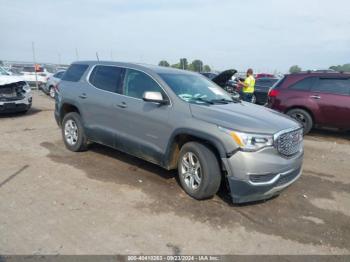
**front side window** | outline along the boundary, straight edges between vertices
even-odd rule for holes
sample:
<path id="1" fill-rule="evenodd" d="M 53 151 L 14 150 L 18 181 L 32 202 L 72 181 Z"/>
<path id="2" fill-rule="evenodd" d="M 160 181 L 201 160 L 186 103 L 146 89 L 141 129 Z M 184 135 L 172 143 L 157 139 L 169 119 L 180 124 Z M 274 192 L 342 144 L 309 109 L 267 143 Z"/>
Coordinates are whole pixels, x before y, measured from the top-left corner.
<path id="1" fill-rule="evenodd" d="M 89 80 L 90 83 L 97 88 L 107 91 L 121 94 L 122 92 L 122 85 L 121 85 L 123 74 L 123 69 L 119 67 L 111 66 L 106 66 L 98 65 L 97 67 L 96 65 L 90 75 Z"/>
<path id="2" fill-rule="evenodd" d="M 312 91 L 316 92 L 325 93 L 335 94 L 346 95 L 350 95 L 350 79 L 342 78 L 332 78 L 334 79 L 328 78 L 320 78 L 317 84 L 313 87 Z"/>
<path id="3" fill-rule="evenodd" d="M 289 87 L 289 89 L 301 91 L 309 91 L 311 89 L 315 82 L 316 78 L 314 77 L 308 77 L 310 78 L 306 78 L 299 81 L 293 85 Z"/>
<path id="4" fill-rule="evenodd" d="M 204 77 L 199 75 L 185 74 L 181 74 L 163 73 L 159 75 L 162 77 L 162 78 L 178 97 L 185 101 L 190 102 L 202 104 L 205 103 L 214 103 L 214 101 L 225 100 L 232 101 L 231 96 L 227 93 L 220 87 L 215 84 L 211 81 Z"/>
<path id="5" fill-rule="evenodd" d="M 163 97 L 164 98 L 165 98 L 165 94 L 164 92 L 157 82 L 154 81 L 151 77 L 144 73 L 143 72 L 131 69 L 127 69 L 126 71 L 124 83 L 124 94 L 127 96 L 133 97 L 135 98 L 142 99 L 143 97 L 144 92 L 149 91 L 154 92 L 158 92 L 162 93 Z"/>
<path id="6" fill-rule="evenodd" d="M 62 80 L 66 81 L 77 82 L 81 79 L 82 75 L 84 74 L 88 67 L 88 65 L 80 64 L 72 64 L 65 73 L 62 78 Z"/>

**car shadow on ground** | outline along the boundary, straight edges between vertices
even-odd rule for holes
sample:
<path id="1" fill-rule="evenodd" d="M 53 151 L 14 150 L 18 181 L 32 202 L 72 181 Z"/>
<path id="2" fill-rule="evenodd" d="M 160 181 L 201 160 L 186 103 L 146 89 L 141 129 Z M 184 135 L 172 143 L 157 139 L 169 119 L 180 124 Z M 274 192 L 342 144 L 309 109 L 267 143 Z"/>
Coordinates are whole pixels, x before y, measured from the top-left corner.
<path id="1" fill-rule="evenodd" d="M 33 107 L 26 112 L 22 112 L 6 113 L 1 113 L 0 115 L 0 119 L 3 118 L 15 118 L 26 117 L 34 115 L 44 110 L 37 108 Z"/>
<path id="2" fill-rule="evenodd" d="M 334 247 L 349 248 L 350 236 L 349 217 L 342 213 L 333 210 L 318 207 L 313 204 L 312 199 L 323 199 L 334 200 L 333 192 L 350 194 L 350 185 L 326 179 L 316 173 L 302 175 L 300 179 L 278 197 L 269 200 L 239 205 L 232 205 L 223 187 L 218 195 L 211 199 L 200 201 L 193 199 L 184 193 L 176 179 L 176 171 L 167 171 L 155 165 L 112 149 L 107 147 L 95 144 L 91 145 L 88 152 L 74 153 L 67 150 L 61 140 L 55 143 L 45 142 L 40 145 L 49 151 L 48 158 L 52 161 L 71 166 L 84 172 L 88 178 L 108 183 L 112 183 L 122 186 L 127 185 L 132 195 L 132 189 L 143 191 L 149 201 L 142 201 L 132 204 L 138 209 L 155 214 L 171 213 L 210 225 L 217 229 L 234 227 L 238 225 L 249 231 L 257 231 L 265 234 L 276 235 L 289 240 L 319 245 L 324 244 Z"/>
<path id="3" fill-rule="evenodd" d="M 326 139 L 326 141 L 332 141 L 342 143 L 349 143 L 350 141 L 350 131 L 344 131 L 325 129 L 313 129 L 310 133 L 306 135 L 305 139 L 310 139 L 318 141 L 322 141 Z"/>

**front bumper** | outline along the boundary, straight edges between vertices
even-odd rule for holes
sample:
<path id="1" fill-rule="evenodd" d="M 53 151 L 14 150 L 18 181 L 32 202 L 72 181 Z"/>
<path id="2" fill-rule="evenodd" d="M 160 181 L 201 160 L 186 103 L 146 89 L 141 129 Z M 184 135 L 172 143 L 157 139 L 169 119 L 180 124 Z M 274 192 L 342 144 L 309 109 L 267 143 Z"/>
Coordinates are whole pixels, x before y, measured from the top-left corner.
<path id="1" fill-rule="evenodd" d="M 302 172 L 303 155 L 302 151 L 290 158 L 282 157 L 275 148 L 266 148 L 256 152 L 248 152 L 238 151 L 229 158 L 222 159 L 225 168 L 227 172 L 227 178 L 232 200 L 235 203 L 242 203 L 262 200 L 267 199 L 279 194 L 283 190 L 297 180 L 300 176 Z"/>
<path id="2" fill-rule="evenodd" d="M 29 110 L 32 104 L 32 96 L 30 93 L 26 93 L 24 97 L 24 98 L 16 100 L 0 101 L 0 113 L 8 113 L 21 112 Z"/>

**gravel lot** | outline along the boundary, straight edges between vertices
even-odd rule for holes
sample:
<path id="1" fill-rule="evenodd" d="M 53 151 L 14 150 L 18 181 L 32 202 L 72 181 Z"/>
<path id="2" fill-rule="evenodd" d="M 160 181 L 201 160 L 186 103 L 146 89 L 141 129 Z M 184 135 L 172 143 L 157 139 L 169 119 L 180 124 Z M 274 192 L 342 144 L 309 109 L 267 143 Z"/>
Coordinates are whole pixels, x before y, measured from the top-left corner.
<path id="1" fill-rule="evenodd" d="M 7 254 L 204 254 L 350 254 L 350 134 L 327 131 L 317 131 L 306 137 L 304 173 L 301 178 L 280 196 L 265 202 L 240 206 L 232 206 L 223 198 L 218 196 L 208 201 L 196 201 L 187 196 L 177 184 L 174 172 L 169 172 L 143 161 L 99 145 L 92 145 L 89 152 L 73 153 L 65 149 L 59 129 L 54 121 L 53 112 L 54 102 L 44 94 L 35 91 L 33 109 L 26 115 L 5 116 L 0 118 L 0 254 Z"/>

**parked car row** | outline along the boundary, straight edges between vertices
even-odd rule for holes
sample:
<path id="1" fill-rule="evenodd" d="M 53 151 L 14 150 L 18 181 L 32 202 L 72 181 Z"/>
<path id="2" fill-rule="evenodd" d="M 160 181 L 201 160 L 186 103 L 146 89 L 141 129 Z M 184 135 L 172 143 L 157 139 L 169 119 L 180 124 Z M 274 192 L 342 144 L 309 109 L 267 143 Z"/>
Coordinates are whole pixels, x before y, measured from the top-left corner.
<path id="1" fill-rule="evenodd" d="M 43 91 L 55 99 L 55 118 L 62 131 L 62 137 L 66 147 L 74 152 L 87 150 L 90 142 L 100 143 L 143 159 L 169 170 L 177 169 L 180 183 L 186 193 L 196 199 L 205 199 L 215 195 L 221 186 L 225 184 L 234 203 L 241 203 L 271 198 L 296 181 L 302 172 L 303 152 L 303 135 L 316 126 L 350 129 L 350 75 L 330 72 L 307 72 L 285 75 L 281 80 L 269 76 L 257 78 L 255 90 L 256 103 L 268 105 L 266 107 L 242 102 L 236 94 L 236 84 L 232 77 L 237 71 L 232 69 L 216 74 L 203 76 L 199 74 L 177 69 L 126 63 L 86 61 L 72 64 L 67 71 L 58 72 L 48 79 Z M 21 79 L 0 70 L 0 112 L 26 111 L 31 107 L 32 98 L 28 84 Z"/>

